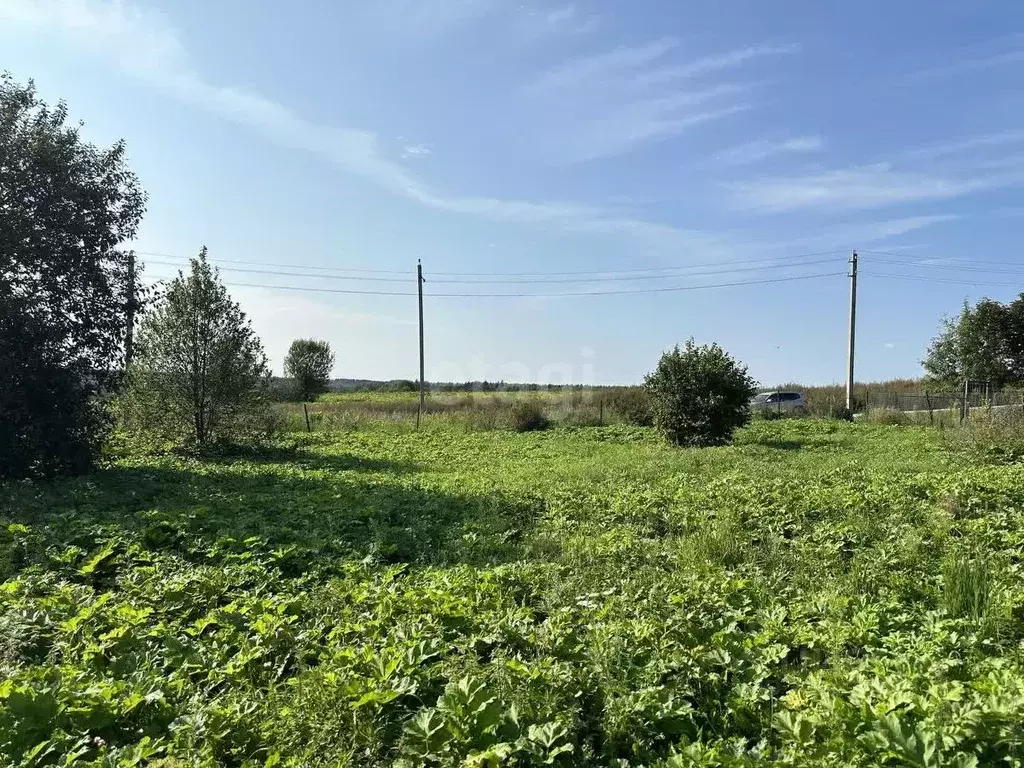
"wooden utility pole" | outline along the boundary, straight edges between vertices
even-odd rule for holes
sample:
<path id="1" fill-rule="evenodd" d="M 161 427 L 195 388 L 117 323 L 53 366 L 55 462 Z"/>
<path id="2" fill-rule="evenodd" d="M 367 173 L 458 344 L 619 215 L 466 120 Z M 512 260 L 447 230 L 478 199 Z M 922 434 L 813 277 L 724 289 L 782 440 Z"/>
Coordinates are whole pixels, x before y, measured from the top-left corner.
<path id="1" fill-rule="evenodd" d="M 424 386 L 425 388 L 424 375 L 425 368 L 424 361 L 424 334 L 423 311 L 423 285 L 422 264 L 418 258 L 417 265 L 418 303 L 419 323 L 419 405 L 418 405 L 416 426 L 419 427 L 424 405 Z"/>
<path id="2" fill-rule="evenodd" d="M 127 253 L 128 259 L 126 316 L 126 323 L 124 347 L 124 354 L 125 370 L 131 364 L 133 356 L 134 328 L 134 320 L 136 305 L 136 271 L 135 252 L 131 250 Z"/>
<path id="3" fill-rule="evenodd" d="M 846 409 L 852 413 L 854 405 L 855 346 L 856 324 L 857 281 L 858 263 L 858 256 L 855 250 L 850 259 L 851 268 L 850 275 L 850 303 L 849 326 L 848 359 L 848 364 L 846 390 Z"/>

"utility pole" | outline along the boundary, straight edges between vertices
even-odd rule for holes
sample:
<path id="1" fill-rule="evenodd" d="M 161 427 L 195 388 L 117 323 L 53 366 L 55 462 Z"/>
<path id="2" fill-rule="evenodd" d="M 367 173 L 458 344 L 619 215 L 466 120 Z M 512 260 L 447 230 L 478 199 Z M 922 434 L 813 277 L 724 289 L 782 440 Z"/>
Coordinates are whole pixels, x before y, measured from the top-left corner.
<path id="1" fill-rule="evenodd" d="M 424 405 L 424 335 L 423 312 L 423 280 L 421 260 L 417 259 L 417 268 L 418 301 L 419 323 L 419 404 L 417 412 L 417 417 L 416 426 L 419 427 Z"/>
<path id="2" fill-rule="evenodd" d="M 846 408 L 851 414 L 854 407 L 854 377 L 856 321 L 857 284 L 858 262 L 858 256 L 855 250 L 850 259 L 851 268 L 850 275 L 850 303 L 849 326 L 848 363 L 846 392 Z"/>
<path id="3" fill-rule="evenodd" d="M 127 253 L 128 259 L 126 316 L 126 325 L 124 347 L 124 356 L 125 370 L 131 364 L 133 356 L 134 319 L 136 306 L 136 271 L 135 252 L 131 250 Z"/>

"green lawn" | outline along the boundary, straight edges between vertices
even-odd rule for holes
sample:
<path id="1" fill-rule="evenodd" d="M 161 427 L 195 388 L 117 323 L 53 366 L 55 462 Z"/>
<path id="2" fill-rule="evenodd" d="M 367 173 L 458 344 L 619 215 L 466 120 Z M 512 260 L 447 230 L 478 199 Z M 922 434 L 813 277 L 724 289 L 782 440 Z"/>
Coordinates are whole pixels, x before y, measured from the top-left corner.
<path id="1" fill-rule="evenodd" d="M 291 446 L 245 459 L 207 461 L 133 456 L 84 478 L 0 486 L 0 756 L 24 765 L 650 765 L 1019 765 L 1024 757 L 1024 590 L 1020 570 L 1024 466 L 973 468 L 951 462 L 934 430 L 814 421 L 755 423 L 726 448 L 677 451 L 643 428 L 616 426 L 519 434 L 431 424 L 418 433 L 400 425 L 290 437 Z"/>

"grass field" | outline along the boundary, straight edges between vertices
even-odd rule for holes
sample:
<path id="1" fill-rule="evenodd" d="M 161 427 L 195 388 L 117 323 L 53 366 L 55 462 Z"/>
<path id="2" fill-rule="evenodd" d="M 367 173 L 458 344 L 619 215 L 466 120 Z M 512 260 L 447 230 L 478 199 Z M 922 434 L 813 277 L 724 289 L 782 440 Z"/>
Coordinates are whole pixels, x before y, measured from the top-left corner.
<path id="1" fill-rule="evenodd" d="M 1024 466 L 970 467 L 948 458 L 934 429 L 806 420 L 755 423 L 727 448 L 676 451 L 643 427 L 558 428 L 547 432 L 468 431 L 437 421 L 417 433 L 402 425 L 292 435 L 278 451 L 219 461 L 126 455 L 91 476 L 66 481 L 0 484 L 0 757 L 21 765 L 292 766 L 707 765 L 936 766 L 1019 765 L 1024 758 L 1024 588 L 1022 573 Z"/>

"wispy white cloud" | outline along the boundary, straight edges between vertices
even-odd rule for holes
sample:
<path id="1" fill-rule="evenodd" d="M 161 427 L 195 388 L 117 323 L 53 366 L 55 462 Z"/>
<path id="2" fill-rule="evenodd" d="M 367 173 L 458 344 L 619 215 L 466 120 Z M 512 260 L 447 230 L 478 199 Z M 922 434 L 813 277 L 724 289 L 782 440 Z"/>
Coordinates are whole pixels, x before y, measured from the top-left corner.
<path id="1" fill-rule="evenodd" d="M 716 162 L 724 165 L 735 166 L 751 164 L 779 155 L 799 153 L 817 152 L 824 148 L 824 140 L 818 136 L 800 136 L 778 141 L 766 140 L 758 140 L 730 148 L 717 153 L 714 158 Z"/>
<path id="2" fill-rule="evenodd" d="M 459 29 L 482 19 L 508 4 L 510 0 L 374 0 L 370 2 L 352 4 L 353 24 L 364 29 L 373 29 L 380 40 L 391 41 L 403 46 L 434 41 Z"/>
<path id="3" fill-rule="evenodd" d="M 1017 171 L 984 175 L 962 175 L 940 176 L 914 171 L 896 171 L 886 163 L 793 176 L 774 176 L 724 184 L 734 203 L 739 208 L 781 212 L 815 207 L 844 209 L 880 207 L 899 204 L 952 199 L 990 189 L 1017 185 L 1024 182 L 1024 173 Z"/>
<path id="4" fill-rule="evenodd" d="M 600 27 L 601 19 L 598 15 L 581 12 L 578 6 L 573 3 L 560 6 L 550 7 L 532 7 L 521 6 L 516 9 L 515 26 L 529 39 L 540 39 L 555 35 L 585 35 L 594 31 Z"/>
<path id="5" fill-rule="evenodd" d="M 780 56 L 799 52 L 800 48 L 796 44 L 782 45 L 763 44 L 741 48 L 719 54 L 707 56 L 682 65 L 661 67 L 642 74 L 636 79 L 639 85 L 650 86 L 664 84 L 672 81 L 689 78 L 739 67 L 749 61 L 758 58 Z"/>
<path id="6" fill-rule="evenodd" d="M 315 153 L 345 172 L 358 176 L 388 191 L 431 208 L 504 222 L 541 225 L 573 231 L 624 235 L 649 242 L 656 238 L 675 245 L 707 241 L 700 233 L 623 216 L 603 207 L 567 202 L 512 200 L 493 197 L 452 196 L 433 188 L 381 152 L 375 132 L 322 125 L 305 120 L 290 109 L 255 92 L 211 84 L 189 65 L 187 52 L 164 15 L 118 0 L 0 0 L 0 19 L 29 29 L 61 35 L 64 41 L 102 56 L 132 75 L 171 96 L 246 127 L 283 147 Z"/>
<path id="7" fill-rule="evenodd" d="M 718 120 L 751 108 L 751 104 L 736 97 L 751 87 L 745 83 L 708 83 L 704 77 L 740 67 L 756 57 L 777 56 L 797 50 L 791 46 L 760 45 L 733 50 L 681 64 L 672 63 L 667 57 L 680 47 L 674 38 L 662 38 L 637 46 L 623 47 L 570 59 L 536 76 L 521 90 L 525 112 L 547 116 L 539 133 L 543 143 L 552 145 L 549 152 L 560 162 L 577 162 L 623 153 L 643 142 L 673 136 L 694 125 Z"/>
<path id="8" fill-rule="evenodd" d="M 580 162 L 622 153 L 641 142 L 674 135 L 689 127 L 721 119 L 751 109 L 752 105 L 744 103 L 696 112 L 680 112 L 680 107 L 675 105 L 684 102 L 695 103 L 699 94 L 680 94 L 679 96 L 645 101 L 627 105 L 615 112 L 596 119 L 581 129 L 574 142 L 563 151 L 562 160 L 566 162 Z M 715 94 L 726 92 L 724 87 Z"/>
<path id="9" fill-rule="evenodd" d="M 996 147 L 1002 147 L 1014 144 L 1024 143 L 1024 130 L 1009 130 L 1000 132 L 979 135 L 953 140 L 928 144 L 908 150 L 903 154 L 907 157 L 930 159 Z"/>
<path id="10" fill-rule="evenodd" d="M 666 38 L 635 47 L 620 47 L 610 51 L 569 60 L 539 75 L 526 87 L 529 92 L 552 92 L 584 86 L 591 87 L 613 77 L 617 78 L 635 69 L 651 63 L 660 58 L 678 45 L 677 40 Z"/>
<path id="11" fill-rule="evenodd" d="M 418 143 L 420 144 L 404 144 L 401 155 L 402 159 L 415 158 L 420 158 L 428 156 L 434 151 L 426 144 Z"/>
<path id="12" fill-rule="evenodd" d="M 906 80 L 910 81 L 955 76 L 993 68 L 1024 63 L 1024 49 L 1016 49 L 982 57 L 965 59 L 949 64 L 923 70 L 911 74 Z"/>
<path id="13" fill-rule="evenodd" d="M 953 214 L 935 214 L 889 219 L 858 221 L 828 226 L 812 230 L 808 234 L 789 239 L 781 243 L 772 244 L 772 248 L 784 252 L 820 251 L 832 248 L 843 250 L 851 250 L 881 243 L 903 235 L 947 222 L 955 221 L 961 217 Z M 886 248 L 896 249 L 901 246 L 886 244 Z"/>

